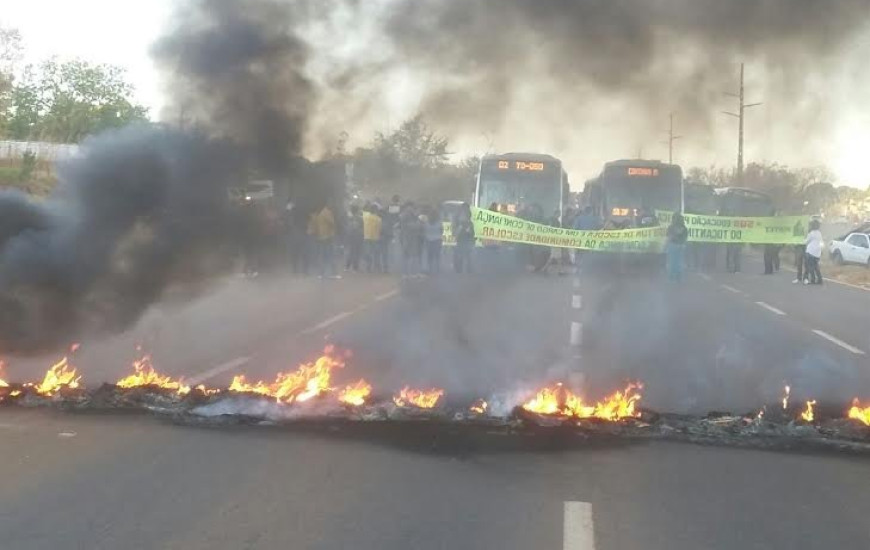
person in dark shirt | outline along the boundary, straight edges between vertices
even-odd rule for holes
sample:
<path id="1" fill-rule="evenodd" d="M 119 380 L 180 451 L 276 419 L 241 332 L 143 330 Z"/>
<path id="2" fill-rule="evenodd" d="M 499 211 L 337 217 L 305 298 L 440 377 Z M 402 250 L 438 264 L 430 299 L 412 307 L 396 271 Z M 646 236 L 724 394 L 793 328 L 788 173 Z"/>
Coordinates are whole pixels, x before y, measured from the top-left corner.
<path id="1" fill-rule="evenodd" d="M 688 237 L 688 230 L 681 214 L 675 213 L 672 218 L 672 221 L 667 230 L 667 242 L 666 246 L 667 262 L 667 271 L 669 280 L 673 282 L 678 282 L 683 280 L 683 268 L 685 248 Z"/>

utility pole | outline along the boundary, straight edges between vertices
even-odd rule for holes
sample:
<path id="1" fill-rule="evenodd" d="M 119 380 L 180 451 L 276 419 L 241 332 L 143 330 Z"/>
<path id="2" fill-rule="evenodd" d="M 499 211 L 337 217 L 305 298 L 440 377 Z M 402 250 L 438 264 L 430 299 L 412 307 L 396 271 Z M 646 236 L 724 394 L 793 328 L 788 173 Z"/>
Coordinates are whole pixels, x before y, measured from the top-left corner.
<path id="1" fill-rule="evenodd" d="M 670 121 L 668 134 L 668 138 L 667 142 L 669 154 L 669 164 L 673 164 L 673 147 L 675 141 L 682 138 L 684 136 L 674 135 L 674 114 L 673 111 L 670 115 Z"/>
<path id="2" fill-rule="evenodd" d="M 726 92 L 726 95 L 739 99 L 739 112 L 735 113 L 724 111 L 722 113 L 739 119 L 738 146 L 737 173 L 737 177 L 738 185 L 742 186 L 744 181 L 743 179 L 744 171 L 744 123 L 745 109 L 761 105 L 762 103 L 745 104 L 744 73 L 744 64 L 741 62 L 740 71 L 740 85 L 738 94 Z"/>

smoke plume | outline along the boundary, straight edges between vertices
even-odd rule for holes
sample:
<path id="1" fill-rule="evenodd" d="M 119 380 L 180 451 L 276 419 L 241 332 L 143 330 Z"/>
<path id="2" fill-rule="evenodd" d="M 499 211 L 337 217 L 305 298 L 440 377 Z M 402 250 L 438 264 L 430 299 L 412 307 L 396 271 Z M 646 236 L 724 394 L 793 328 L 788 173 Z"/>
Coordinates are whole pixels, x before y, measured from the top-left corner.
<path id="1" fill-rule="evenodd" d="M 278 179 L 281 183 L 299 182 L 292 171 L 300 171 L 311 181 L 310 167 L 299 155 L 312 95 L 311 88 L 302 73 L 308 51 L 292 31 L 290 6 L 284 2 L 197 0 L 182 4 L 171 31 L 154 48 L 155 58 L 168 75 L 172 104 L 177 110 L 181 129 L 152 126 L 132 127 L 91 138 L 83 144 L 80 156 L 59 167 L 59 187 L 44 203 L 13 193 L 0 194 L 0 352 L 35 352 L 65 345 L 85 332 L 120 331 L 134 323 L 148 307 L 176 285 L 196 287 L 229 269 L 238 254 L 238 240 L 246 235 L 242 218 L 228 200 L 228 189 L 254 177 Z"/>

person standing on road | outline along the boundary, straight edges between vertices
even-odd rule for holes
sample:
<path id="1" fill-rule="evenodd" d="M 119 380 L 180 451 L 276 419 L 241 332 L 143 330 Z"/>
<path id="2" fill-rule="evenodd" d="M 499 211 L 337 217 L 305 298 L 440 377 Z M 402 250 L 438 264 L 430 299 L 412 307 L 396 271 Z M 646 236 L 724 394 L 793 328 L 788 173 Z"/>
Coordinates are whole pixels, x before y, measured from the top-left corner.
<path id="1" fill-rule="evenodd" d="M 350 213 L 348 221 L 347 238 L 348 253 L 345 267 L 346 271 L 360 272 L 360 263 L 364 241 L 364 220 L 360 208 L 357 204 L 353 204 L 350 209 Z"/>
<path id="2" fill-rule="evenodd" d="M 374 272 L 383 273 L 384 271 L 381 261 L 381 254 L 380 250 L 381 246 L 382 218 L 378 215 L 377 208 L 369 204 L 365 208 L 363 214 L 363 252 L 365 260 L 366 271 L 370 273 Z"/>
<path id="3" fill-rule="evenodd" d="M 429 211 L 428 219 L 425 230 L 427 267 L 427 272 L 431 275 L 440 273 L 441 255 L 443 240 L 443 224 L 439 212 L 434 208 Z"/>
<path id="4" fill-rule="evenodd" d="M 730 273 L 739 273 L 741 270 L 741 263 L 742 243 L 726 243 L 726 270 Z"/>
<path id="5" fill-rule="evenodd" d="M 472 220 L 470 209 L 467 203 L 463 203 L 460 210 L 453 221 L 453 232 L 456 242 L 454 253 L 454 269 L 456 273 L 472 273 L 471 257 L 475 241 L 475 232 Z"/>
<path id="6" fill-rule="evenodd" d="M 820 229 L 820 223 L 816 220 L 812 220 L 809 225 L 809 231 L 805 240 L 806 250 L 805 259 L 806 257 L 806 279 L 804 279 L 804 284 L 814 284 L 821 285 L 823 280 L 819 264 L 821 258 L 823 246 L 823 238 Z"/>
<path id="7" fill-rule="evenodd" d="M 409 202 L 404 207 L 400 215 L 399 224 L 399 237 L 402 260 L 402 275 L 406 277 L 415 277 L 420 273 L 424 235 L 424 226 L 420 218 L 416 207 L 413 203 Z"/>
<path id="8" fill-rule="evenodd" d="M 674 213 L 671 223 L 667 230 L 667 267 L 668 279 L 673 282 L 680 282 L 683 278 L 683 273 L 685 249 L 688 236 L 688 230 L 685 224 L 683 217 L 680 213 Z"/>
<path id="9" fill-rule="evenodd" d="M 798 284 L 806 280 L 806 244 L 799 244 L 794 246 L 795 266 L 797 273 L 796 278 L 791 282 L 794 284 Z"/>
<path id="10" fill-rule="evenodd" d="M 314 221 L 314 234 L 316 241 L 316 245 L 320 278 L 328 277 L 335 278 L 341 278 L 336 272 L 335 259 L 335 238 L 337 233 L 335 217 L 332 210 L 328 205 L 324 205 L 322 209 L 315 214 Z"/>

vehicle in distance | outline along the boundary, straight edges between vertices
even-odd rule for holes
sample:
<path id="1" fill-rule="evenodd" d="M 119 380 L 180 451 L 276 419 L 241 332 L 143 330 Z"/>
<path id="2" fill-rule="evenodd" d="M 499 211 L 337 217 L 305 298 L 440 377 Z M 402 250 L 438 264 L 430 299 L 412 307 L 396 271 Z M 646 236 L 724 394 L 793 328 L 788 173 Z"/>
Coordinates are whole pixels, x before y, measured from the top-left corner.
<path id="1" fill-rule="evenodd" d="M 831 242 L 829 246 L 829 250 L 831 257 L 835 263 L 839 265 L 848 264 L 858 264 L 870 267 L 870 237 L 868 233 L 854 232 L 849 234 L 843 239 L 836 239 Z"/>

